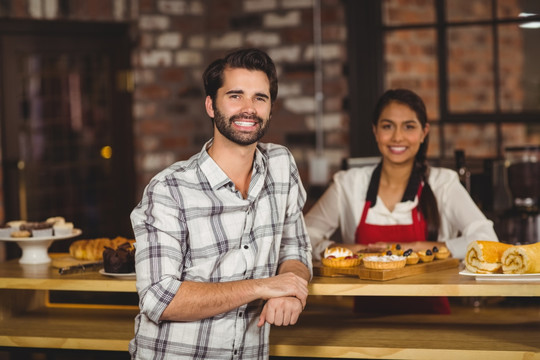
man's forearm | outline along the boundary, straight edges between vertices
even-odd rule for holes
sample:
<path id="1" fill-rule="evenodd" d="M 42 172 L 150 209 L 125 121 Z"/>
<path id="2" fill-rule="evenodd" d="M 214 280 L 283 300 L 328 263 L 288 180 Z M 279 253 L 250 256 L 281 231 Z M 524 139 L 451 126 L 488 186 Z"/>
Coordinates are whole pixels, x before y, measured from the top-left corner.
<path id="1" fill-rule="evenodd" d="M 311 278 L 310 272 L 308 268 L 305 264 L 298 260 L 286 260 L 279 266 L 278 270 L 278 274 L 282 274 L 287 272 L 291 272 L 304 279 L 309 282 Z"/>

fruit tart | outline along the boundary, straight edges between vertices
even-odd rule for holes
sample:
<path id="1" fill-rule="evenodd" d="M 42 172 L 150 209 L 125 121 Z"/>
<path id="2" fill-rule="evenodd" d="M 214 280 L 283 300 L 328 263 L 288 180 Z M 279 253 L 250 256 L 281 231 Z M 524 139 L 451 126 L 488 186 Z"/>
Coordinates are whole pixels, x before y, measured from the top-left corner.
<path id="1" fill-rule="evenodd" d="M 432 250 L 433 253 L 435 257 L 435 259 L 445 259 L 449 257 L 450 256 L 450 252 L 446 247 L 442 246 L 440 247 L 434 246 Z"/>
<path id="2" fill-rule="evenodd" d="M 403 268 L 406 264 L 406 257 L 397 255 L 384 255 L 382 256 L 369 256 L 364 258 L 363 261 L 365 267 L 371 269 L 394 269 Z"/>
<path id="3" fill-rule="evenodd" d="M 362 256 L 355 254 L 350 250 L 346 248 L 340 247 L 333 247 L 325 249 L 323 258 L 322 259 L 322 264 L 325 266 L 335 268 L 344 268 L 357 266 L 361 264 L 362 260 Z"/>
<path id="4" fill-rule="evenodd" d="M 409 249 L 405 251 L 404 250 L 403 256 L 407 257 L 406 258 L 406 264 L 409 265 L 413 265 L 418 263 L 420 259 L 417 253 L 412 250 L 413 249 Z"/>
<path id="5" fill-rule="evenodd" d="M 428 249 L 428 250 L 418 252 L 418 256 L 419 256 L 421 261 L 425 263 L 430 262 L 434 260 L 434 255 L 432 251 L 433 250 Z"/>

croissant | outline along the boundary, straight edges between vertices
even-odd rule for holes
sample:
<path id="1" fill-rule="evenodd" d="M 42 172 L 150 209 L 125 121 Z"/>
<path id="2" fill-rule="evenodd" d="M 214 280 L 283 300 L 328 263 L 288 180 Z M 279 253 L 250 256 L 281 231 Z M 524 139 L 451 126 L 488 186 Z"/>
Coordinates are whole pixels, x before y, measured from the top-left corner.
<path id="1" fill-rule="evenodd" d="M 508 274 L 540 273 L 540 243 L 533 243 L 535 244 L 513 246 L 505 251 L 502 256 L 502 267 L 503 273 Z"/>
<path id="2" fill-rule="evenodd" d="M 102 238 L 82 240 L 78 240 L 74 242 L 70 245 L 69 251 L 70 255 L 76 259 L 81 260 L 87 260 L 98 261 L 103 259 L 103 252 L 107 246 L 108 247 L 114 249 L 127 242 L 133 246 L 134 240 L 129 240 L 123 237 L 117 237 L 113 239 L 106 238 Z"/>

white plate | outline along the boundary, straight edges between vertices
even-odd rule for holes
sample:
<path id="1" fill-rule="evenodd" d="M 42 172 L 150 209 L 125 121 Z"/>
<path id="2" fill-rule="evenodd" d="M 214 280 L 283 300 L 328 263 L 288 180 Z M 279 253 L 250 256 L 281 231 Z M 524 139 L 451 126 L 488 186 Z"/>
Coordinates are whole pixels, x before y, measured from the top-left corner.
<path id="1" fill-rule="evenodd" d="M 105 269 L 101 269 L 100 268 L 99 273 L 103 275 L 108 276 L 119 278 L 128 279 L 136 279 L 136 274 L 135 272 L 129 273 L 111 273 L 105 272 Z"/>
<path id="2" fill-rule="evenodd" d="M 54 236 L 54 235 L 49 236 L 33 237 L 16 238 L 14 237 L 0 237 L 0 241 L 11 241 L 15 242 L 26 241 L 28 242 L 33 241 L 39 241 L 58 240 L 67 239 L 81 235 L 82 231 L 79 229 L 74 228 L 71 234 Z"/>
<path id="3" fill-rule="evenodd" d="M 474 278 L 478 281 L 540 281 L 540 273 L 524 274 L 483 274 L 473 273 L 467 270 L 464 270 L 459 272 L 460 275 L 476 277 Z"/>
<path id="4" fill-rule="evenodd" d="M 18 263 L 32 265 L 50 263 L 51 259 L 48 254 L 48 249 L 53 242 L 57 240 L 68 239 L 81 235 L 82 231 L 79 229 L 73 229 L 72 233 L 67 235 L 35 237 L 20 238 L 10 237 L 1 237 L 0 241 L 5 241 L 16 242 L 22 250 L 22 255 Z"/>

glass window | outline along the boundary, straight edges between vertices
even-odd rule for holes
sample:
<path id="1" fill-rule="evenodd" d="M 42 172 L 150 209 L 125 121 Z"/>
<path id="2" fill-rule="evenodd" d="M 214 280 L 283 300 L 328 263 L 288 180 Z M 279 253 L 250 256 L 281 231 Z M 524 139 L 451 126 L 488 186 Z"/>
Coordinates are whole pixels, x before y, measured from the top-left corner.
<path id="1" fill-rule="evenodd" d="M 540 14 L 540 2 L 537 0 L 497 0 L 497 17 L 502 19 L 511 18 L 517 18 L 525 15 Z"/>
<path id="2" fill-rule="evenodd" d="M 450 158 L 454 156 L 455 149 L 466 149 L 467 156 L 483 158 L 491 158 L 497 156 L 497 130 L 496 125 L 492 123 L 482 124 L 460 123 L 458 124 L 445 124 L 444 129 L 445 146 L 443 156 Z"/>
<path id="3" fill-rule="evenodd" d="M 434 29 L 408 29 L 404 30 L 389 31 L 385 33 L 384 41 L 385 65 L 386 69 L 385 74 L 385 89 L 398 88 L 408 88 L 413 90 L 421 96 L 426 104 L 428 115 L 430 120 L 434 120 L 439 118 L 438 87 L 437 74 L 438 70 L 436 52 L 436 33 Z"/>
<path id="4" fill-rule="evenodd" d="M 383 24 L 387 26 L 394 26 L 413 25 L 431 23 L 435 23 L 436 19 L 436 15 L 434 3 L 434 0 L 418 0 L 413 3 L 408 1 L 382 0 L 382 16 Z"/>
<path id="5" fill-rule="evenodd" d="M 462 26 L 448 29 L 448 63 L 447 67 L 448 73 L 448 112 L 453 113 L 462 113 L 466 112 L 481 113 L 490 113 L 495 111 L 494 90 L 493 55 L 493 40 L 490 26 Z"/>
<path id="6" fill-rule="evenodd" d="M 492 0 L 447 0 L 445 4 L 446 6 L 446 17 L 447 21 L 452 22 L 490 20 L 492 17 Z"/>

